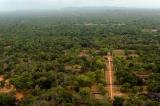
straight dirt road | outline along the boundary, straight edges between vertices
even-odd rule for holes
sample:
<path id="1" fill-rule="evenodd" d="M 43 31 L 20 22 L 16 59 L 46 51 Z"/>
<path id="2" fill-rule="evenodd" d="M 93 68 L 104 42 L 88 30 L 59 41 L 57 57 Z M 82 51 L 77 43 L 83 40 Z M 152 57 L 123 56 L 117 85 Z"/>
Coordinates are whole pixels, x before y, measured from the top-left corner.
<path id="1" fill-rule="evenodd" d="M 106 87 L 109 94 L 110 99 L 113 100 L 113 76 L 112 63 L 112 57 L 110 53 L 108 53 L 107 58 L 106 67 L 107 67 L 105 71 L 105 79 L 107 83 L 107 87 Z"/>

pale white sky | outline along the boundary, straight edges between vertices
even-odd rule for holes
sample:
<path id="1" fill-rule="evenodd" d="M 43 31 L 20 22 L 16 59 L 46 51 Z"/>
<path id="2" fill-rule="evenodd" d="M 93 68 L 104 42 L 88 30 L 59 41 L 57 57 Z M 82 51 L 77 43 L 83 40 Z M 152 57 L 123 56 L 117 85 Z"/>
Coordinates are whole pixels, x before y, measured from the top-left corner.
<path id="1" fill-rule="evenodd" d="M 23 10 L 46 9 L 57 9 L 67 7 L 75 7 L 92 6 L 109 6 L 124 7 L 128 7 L 145 8 L 160 8 L 160 0 L 0 0 L 0 11 L 8 11 Z"/>

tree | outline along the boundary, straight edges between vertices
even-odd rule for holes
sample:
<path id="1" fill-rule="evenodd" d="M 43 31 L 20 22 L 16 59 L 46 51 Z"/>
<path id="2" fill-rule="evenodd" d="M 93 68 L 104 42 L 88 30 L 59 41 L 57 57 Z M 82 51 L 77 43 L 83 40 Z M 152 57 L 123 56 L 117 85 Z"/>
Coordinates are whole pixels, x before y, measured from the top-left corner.
<path id="1" fill-rule="evenodd" d="M 0 105 L 3 106 L 14 106 L 15 104 L 15 99 L 16 101 L 15 97 L 8 94 L 0 94 Z"/>
<path id="2" fill-rule="evenodd" d="M 77 79 L 79 83 L 80 86 L 84 87 L 89 86 L 93 83 L 91 78 L 89 76 L 85 75 L 81 75 L 77 77 Z"/>
<path id="3" fill-rule="evenodd" d="M 98 88 L 100 92 L 101 90 L 102 95 L 105 95 L 106 94 L 106 90 L 103 84 L 99 83 L 98 84 Z"/>
<path id="4" fill-rule="evenodd" d="M 130 91 L 129 90 L 131 86 L 129 83 L 124 83 L 121 88 L 121 91 L 124 92 Z"/>
<path id="5" fill-rule="evenodd" d="M 120 97 L 114 97 L 113 106 L 123 106 L 124 99 Z"/>
<path id="6" fill-rule="evenodd" d="M 155 74 L 150 75 L 148 83 L 148 89 L 153 92 L 160 92 L 160 74 L 159 73 L 155 73 Z"/>
<path id="7" fill-rule="evenodd" d="M 132 92 L 136 94 L 137 93 L 143 90 L 143 88 L 138 86 L 133 86 L 132 88 Z"/>
<path id="8" fill-rule="evenodd" d="M 81 88 L 79 92 L 80 95 L 83 100 L 88 101 L 90 98 L 90 88 L 86 87 L 85 88 Z"/>
<path id="9" fill-rule="evenodd" d="M 124 106 L 141 106 L 143 101 L 137 96 L 135 95 L 129 95 L 129 98 L 124 102 Z"/>
<path id="10" fill-rule="evenodd" d="M 32 81 L 31 78 L 29 76 L 26 75 L 25 77 L 24 75 L 19 76 L 19 75 L 15 75 L 13 78 L 11 78 L 11 83 L 16 86 L 17 89 L 26 89 L 32 87 L 33 82 Z M 28 76 L 26 77 L 26 76 Z"/>

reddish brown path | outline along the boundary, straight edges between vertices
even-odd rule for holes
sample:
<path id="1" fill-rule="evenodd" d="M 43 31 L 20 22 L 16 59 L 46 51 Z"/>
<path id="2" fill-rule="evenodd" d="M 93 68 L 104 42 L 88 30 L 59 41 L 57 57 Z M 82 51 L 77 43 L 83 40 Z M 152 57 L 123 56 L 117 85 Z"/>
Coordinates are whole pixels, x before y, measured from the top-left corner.
<path id="1" fill-rule="evenodd" d="M 113 76 L 112 63 L 112 57 L 110 53 L 109 52 L 107 58 L 106 67 L 107 67 L 105 71 L 105 79 L 107 83 L 107 84 L 106 88 L 109 94 L 110 99 L 113 100 L 113 94 L 114 96 L 113 91 Z"/>

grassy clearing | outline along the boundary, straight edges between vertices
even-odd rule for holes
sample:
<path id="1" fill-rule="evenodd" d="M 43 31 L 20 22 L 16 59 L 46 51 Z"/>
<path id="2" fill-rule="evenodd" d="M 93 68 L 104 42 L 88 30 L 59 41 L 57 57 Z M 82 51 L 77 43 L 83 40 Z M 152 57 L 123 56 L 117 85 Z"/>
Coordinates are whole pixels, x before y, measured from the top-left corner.
<path id="1" fill-rule="evenodd" d="M 121 49 L 115 49 L 117 50 L 113 50 L 113 56 L 117 57 L 121 57 L 124 58 L 125 56 L 125 51 Z"/>

